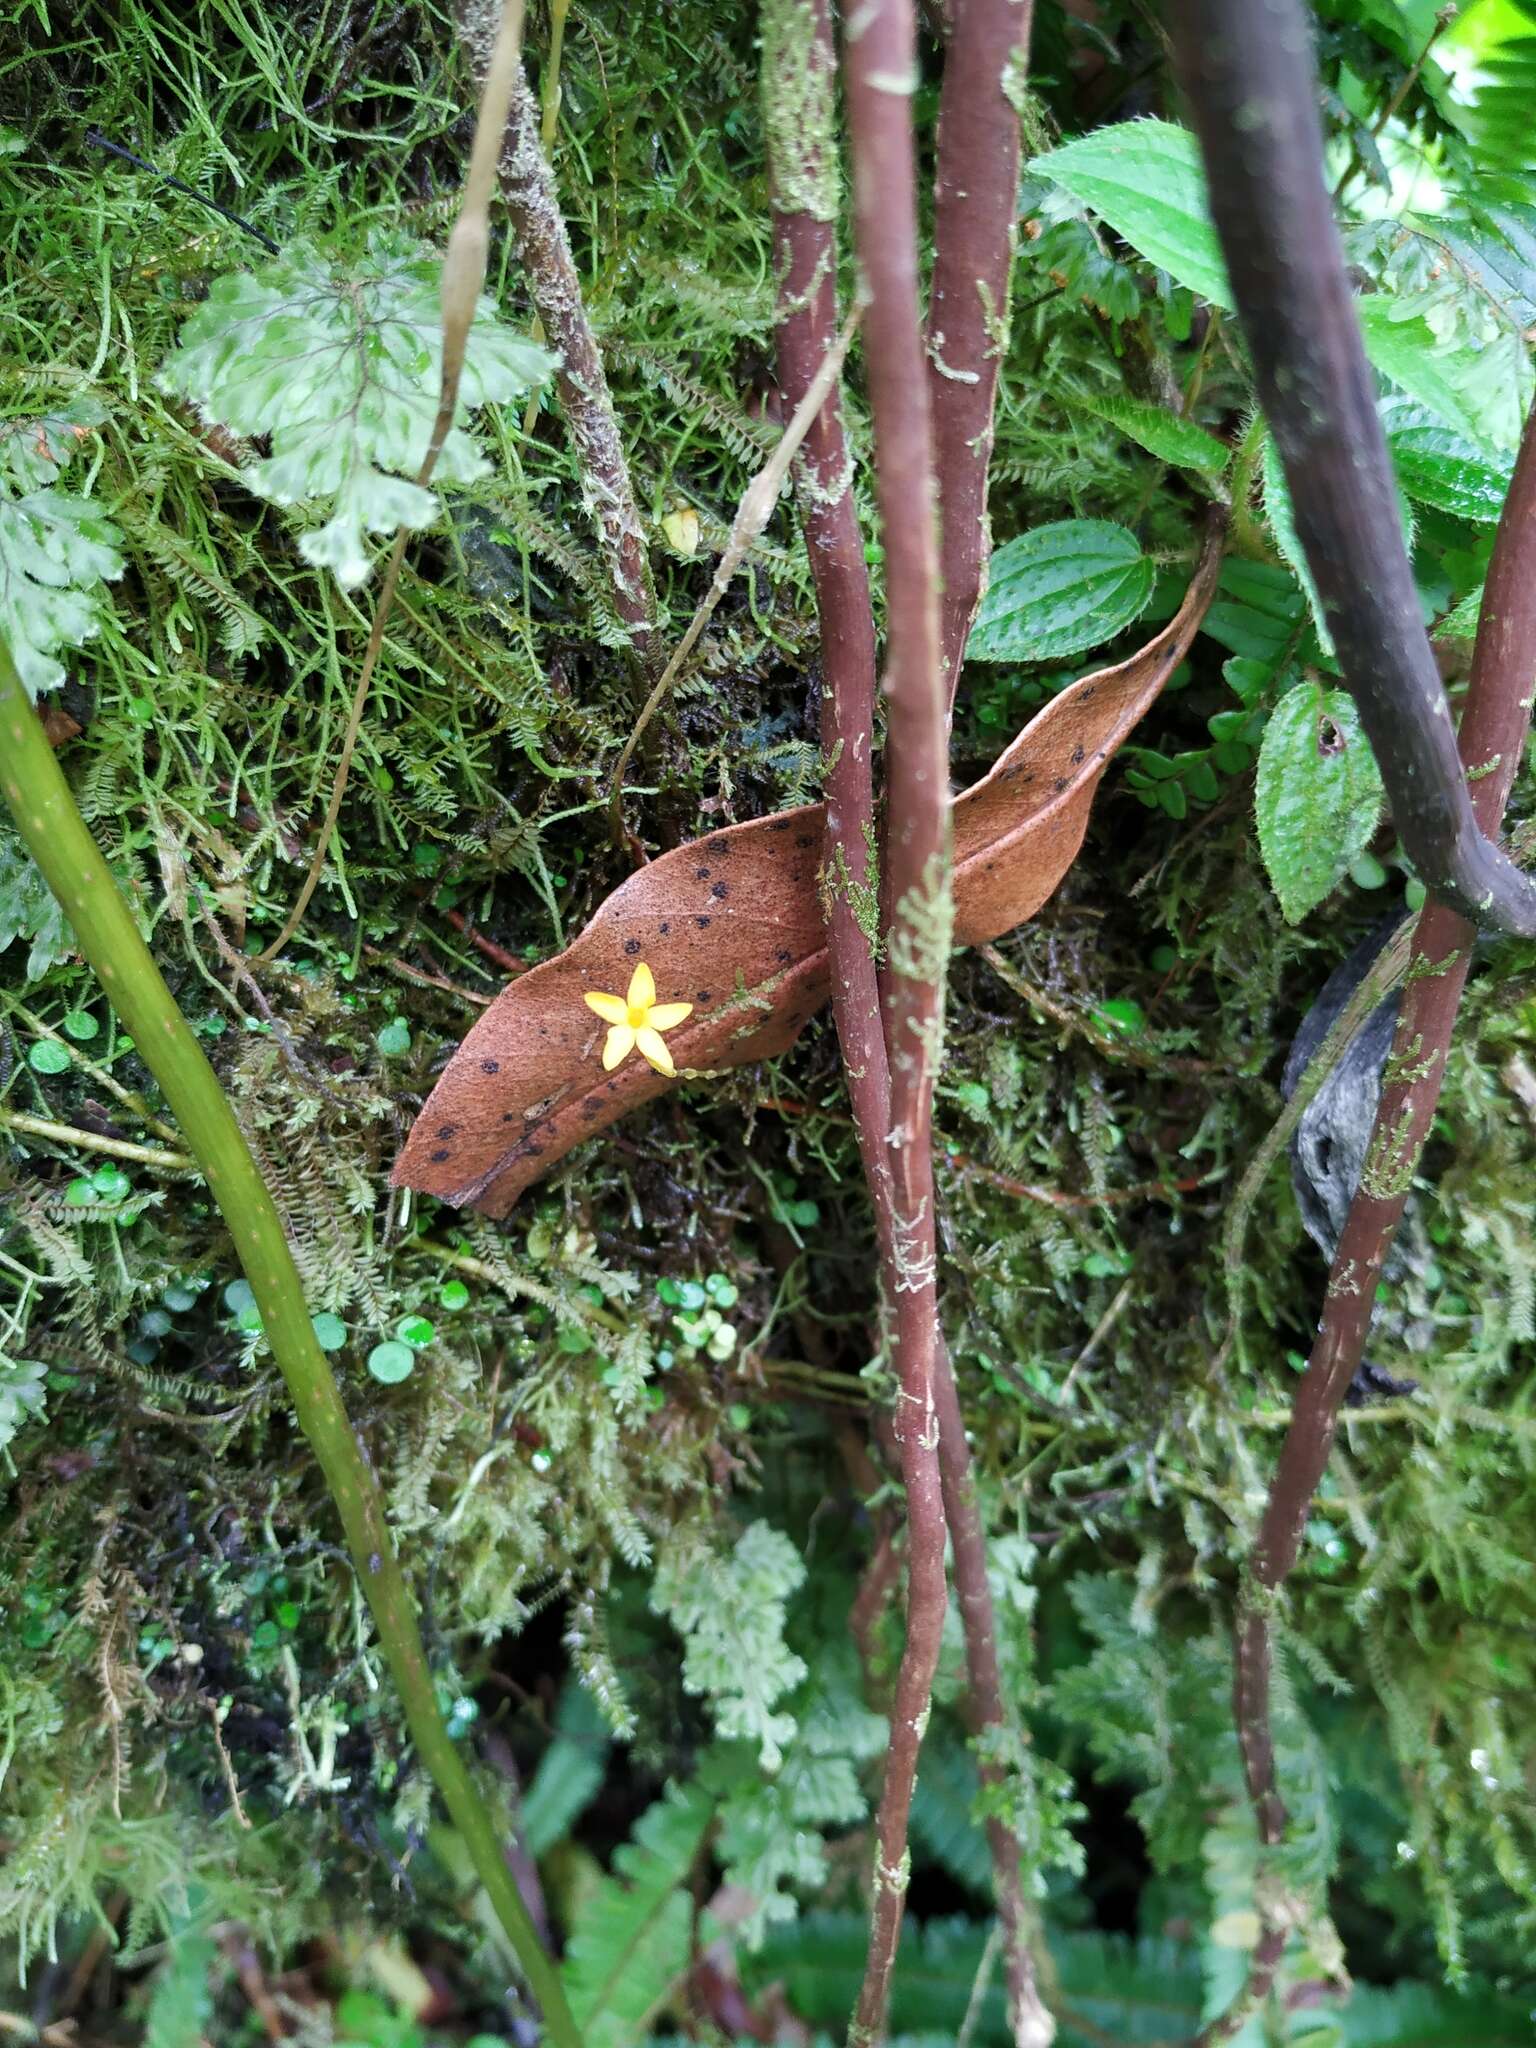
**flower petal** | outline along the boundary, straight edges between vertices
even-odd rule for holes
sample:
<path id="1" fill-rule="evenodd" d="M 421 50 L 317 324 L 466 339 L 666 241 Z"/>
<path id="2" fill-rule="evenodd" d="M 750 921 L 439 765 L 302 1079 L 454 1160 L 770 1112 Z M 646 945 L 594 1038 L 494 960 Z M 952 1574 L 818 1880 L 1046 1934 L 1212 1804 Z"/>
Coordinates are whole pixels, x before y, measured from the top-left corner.
<path id="1" fill-rule="evenodd" d="M 647 1026 L 639 1029 L 634 1035 L 635 1042 L 646 1061 L 657 1071 L 668 1077 L 674 1076 L 676 1071 L 673 1060 L 664 1040 L 657 1031 Z"/>
<path id="2" fill-rule="evenodd" d="M 685 1001 L 650 1006 L 648 1018 L 649 1027 L 659 1031 L 670 1030 L 685 1020 L 693 1011 L 694 1005 Z"/>
<path id="3" fill-rule="evenodd" d="M 654 1002 L 656 993 L 654 978 L 651 969 L 642 961 L 634 970 L 627 993 L 627 1002 L 630 1008 L 645 1008 Z"/>
<path id="4" fill-rule="evenodd" d="M 615 1024 L 608 1032 L 602 1056 L 602 1063 L 605 1071 L 612 1071 L 626 1058 L 637 1042 L 637 1033 L 628 1024 Z"/>
<path id="5" fill-rule="evenodd" d="M 584 998 L 587 1006 L 606 1022 L 612 1025 L 620 1025 L 627 1022 L 627 1005 L 622 997 L 595 992 L 586 992 Z"/>

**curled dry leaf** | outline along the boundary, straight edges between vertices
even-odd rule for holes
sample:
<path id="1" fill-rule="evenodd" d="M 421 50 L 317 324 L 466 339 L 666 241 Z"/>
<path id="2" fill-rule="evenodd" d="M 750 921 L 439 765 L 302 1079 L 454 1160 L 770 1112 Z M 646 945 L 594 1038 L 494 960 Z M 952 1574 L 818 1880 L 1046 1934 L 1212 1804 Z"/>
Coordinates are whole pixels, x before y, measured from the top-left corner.
<path id="1" fill-rule="evenodd" d="M 641 959 L 652 968 L 659 1001 L 692 1003 L 693 1013 L 666 1038 L 681 1082 L 783 1053 L 829 995 L 829 969 L 818 890 L 823 851 L 824 813 L 819 804 L 734 826 L 675 850 L 635 873 L 612 894 L 566 951 L 511 983 L 474 1026 L 430 1095 L 393 1170 L 393 1181 L 499 1218 L 576 1144 L 677 1084 L 633 1055 L 610 1074 L 600 1065 L 605 1028 L 585 1003 L 587 993 L 623 990 Z M 1222 532 L 1213 524 L 1186 598 L 1174 620 L 1126 662 L 1084 678 L 1048 703 L 993 766 L 955 805 L 955 942 L 972 946 L 996 939 L 1033 915 L 1055 890 L 1082 845 L 1093 794 L 1108 762 L 1185 655 L 1215 592 Z"/>

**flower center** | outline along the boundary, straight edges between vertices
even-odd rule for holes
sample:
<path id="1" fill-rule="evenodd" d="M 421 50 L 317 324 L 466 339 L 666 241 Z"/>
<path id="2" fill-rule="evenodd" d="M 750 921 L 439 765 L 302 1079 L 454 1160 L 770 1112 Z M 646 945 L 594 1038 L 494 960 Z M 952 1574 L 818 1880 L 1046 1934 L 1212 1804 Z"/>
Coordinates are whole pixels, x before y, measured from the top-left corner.
<path id="1" fill-rule="evenodd" d="M 630 1004 L 627 1009 L 627 1025 L 632 1029 L 638 1030 L 645 1027 L 649 1013 L 649 1005 L 638 1005 Z"/>

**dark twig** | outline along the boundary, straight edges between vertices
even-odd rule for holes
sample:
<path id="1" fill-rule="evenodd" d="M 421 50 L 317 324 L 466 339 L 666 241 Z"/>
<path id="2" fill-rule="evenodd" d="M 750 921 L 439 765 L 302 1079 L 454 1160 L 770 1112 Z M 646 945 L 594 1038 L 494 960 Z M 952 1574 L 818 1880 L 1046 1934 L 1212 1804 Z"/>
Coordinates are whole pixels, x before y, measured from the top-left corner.
<path id="1" fill-rule="evenodd" d="M 84 138 L 87 144 L 107 152 L 152 175 L 165 185 L 191 198 L 199 204 L 241 229 L 264 246 L 274 256 L 282 254 L 280 246 L 252 223 L 230 209 L 210 199 L 182 180 L 162 170 L 138 155 L 94 130 L 88 130 Z"/>
<path id="2" fill-rule="evenodd" d="M 1402 533 L 1391 468 L 1326 182 L 1307 12 L 1300 0 L 1183 0 L 1168 10 L 1174 46 L 1206 161 L 1213 210 L 1265 411 L 1285 466 L 1299 535 L 1340 659 L 1384 780 L 1401 840 L 1432 895 L 1473 922 L 1536 936 L 1536 887 L 1486 834 L 1457 757 L 1449 707 L 1425 630 Z"/>
<path id="3" fill-rule="evenodd" d="M 947 725 L 940 651 L 931 422 L 920 319 L 915 158 L 910 98 L 917 76 L 913 0 L 866 0 L 847 20 L 845 82 L 852 146 L 856 242 L 870 300 L 865 325 L 865 361 L 874 430 L 888 613 L 885 688 L 888 700 L 886 874 L 888 953 L 882 996 L 889 1063 L 895 1413 L 908 1525 L 906 1640 L 897 1679 L 884 1783 L 878 1813 L 869 1955 L 849 2038 L 850 2048 L 868 2048 L 884 2036 L 909 1872 L 908 1817 L 946 1607 L 943 1510 L 934 1388 L 938 1337 L 931 1110 L 942 1039 L 944 989 L 951 924 Z"/>
<path id="4" fill-rule="evenodd" d="M 1020 144 L 1019 96 L 1023 88 L 1032 10 L 1031 0 L 957 0 L 945 56 L 940 104 L 934 203 L 934 259 L 927 333 L 941 528 L 941 632 L 947 699 L 952 703 L 990 548 L 986 482 L 993 442 L 996 390 L 1007 338 L 1009 286 L 1016 238 Z"/>
<path id="5" fill-rule="evenodd" d="M 1234 1706 L 1247 1784 L 1266 1846 L 1282 1839 L 1287 1816 L 1277 1782 L 1270 1714 L 1273 1616 L 1279 1592 L 1296 1561 L 1313 1497 L 1331 1452 L 1341 1401 L 1361 1361 L 1380 1279 L 1439 1098 L 1446 1060 L 1475 935 L 1472 923 L 1435 900 L 1421 914 L 1405 981 L 1397 1029 L 1362 1176 L 1334 1257 L 1316 1340 L 1297 1395 L 1247 1574 L 1237 1627 Z M 1524 748 L 1536 678 L 1536 419 L 1532 413 L 1501 519 L 1485 591 L 1459 744 L 1481 830 L 1497 831 Z M 1201 2037 L 1204 2044 L 1220 2043 L 1238 2029 L 1222 2020 Z M 1267 1948 L 1284 1938 L 1271 1927 L 1265 1934 Z"/>

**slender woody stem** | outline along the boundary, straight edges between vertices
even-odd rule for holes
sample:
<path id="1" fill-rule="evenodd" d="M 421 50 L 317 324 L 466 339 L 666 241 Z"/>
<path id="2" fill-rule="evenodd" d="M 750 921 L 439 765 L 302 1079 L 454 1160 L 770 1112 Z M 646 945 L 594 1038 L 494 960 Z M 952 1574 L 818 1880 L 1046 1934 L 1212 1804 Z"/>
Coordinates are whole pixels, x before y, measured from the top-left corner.
<path id="1" fill-rule="evenodd" d="M 998 381 L 1007 340 L 1009 287 L 1016 240 L 1020 146 L 1019 97 L 1023 88 L 1031 19 L 1031 0 L 958 0 L 945 56 L 940 103 L 934 199 L 934 256 L 927 335 L 941 527 L 941 633 L 947 702 L 953 702 L 969 630 L 981 595 L 990 542 L 986 497 Z"/>
<path id="2" fill-rule="evenodd" d="M 886 1304 L 899 1298 L 890 1153 L 890 1074 L 873 949 L 854 904 L 872 900 L 875 641 L 867 568 L 852 492 L 852 464 L 835 391 L 807 434 L 797 472 L 801 518 L 817 594 L 823 666 L 822 733 L 829 846 L 834 850 L 822 891 L 832 966 L 832 1000 L 858 1142 L 877 1227 Z M 835 338 L 837 167 L 833 130 L 834 61 L 829 0 L 767 0 L 763 10 L 763 78 L 779 289 L 778 352 L 780 386 L 790 406 L 798 406 Z M 986 1746 L 991 1729 L 1007 1730 L 983 1530 L 958 1394 L 947 1350 L 937 1347 L 934 1388 L 940 1430 L 941 1485 L 952 1541 L 970 1679 L 967 1709 L 972 1731 Z M 988 1821 L 1014 2036 L 1020 2048 L 1050 2041 L 1054 2030 L 1036 1991 L 1018 1841 L 1004 1820 Z M 887 1539 L 865 1590 L 880 1598 L 894 1560 Z M 982 1754 L 982 1781 L 999 1788 L 1006 1772 L 998 1755 Z M 973 521 L 979 566 L 984 513 L 977 505 Z"/>
<path id="3" fill-rule="evenodd" d="M 297 1419 L 325 1477 L 415 1744 L 444 1801 L 543 2012 L 550 2039 L 564 2048 L 581 2048 L 558 1975 L 541 1947 L 504 1858 L 496 1829 L 442 1720 L 410 1593 L 396 1556 L 368 1451 L 348 1419 L 335 1378 L 315 1339 L 300 1279 L 275 1205 L 220 1084 L 167 988 L 82 818 L 5 645 L 0 641 L 0 787 L 20 835 L 75 931 L 82 951 L 160 1088 L 218 1204 L 260 1310 L 264 1332 L 289 1389 Z"/>
<path id="4" fill-rule="evenodd" d="M 817 598 L 822 664 L 821 731 L 831 864 L 821 879 L 832 966 L 832 1000 L 853 1115 L 877 1217 L 889 1207 L 888 1121 L 889 1080 L 873 947 L 854 906 L 873 900 L 875 633 L 868 569 L 852 488 L 853 462 L 845 435 L 839 393 L 835 387 L 804 437 L 795 473 L 799 511 Z M 767 0 L 762 11 L 764 120 L 768 143 L 778 287 L 777 357 L 780 388 L 790 410 L 798 410 L 835 341 L 837 328 L 836 221 L 840 185 L 834 135 L 835 69 L 830 0 Z"/>
<path id="5" fill-rule="evenodd" d="M 562 360 L 555 382 L 581 471 L 583 495 L 608 566 L 616 611 L 644 668 L 655 664 L 656 605 L 646 540 L 600 352 L 585 311 L 577 270 L 540 133 L 539 106 L 520 70 L 514 89 L 500 159 L 500 184 L 536 310 L 548 340 Z M 478 80 L 484 76 L 493 46 L 497 0 L 469 0 L 462 13 L 460 30 Z"/>
<path id="6" fill-rule="evenodd" d="M 1536 886 L 1487 835 L 1458 760 L 1449 707 L 1426 634 L 1403 537 L 1390 461 L 1326 182 L 1308 13 L 1301 0 L 1180 0 L 1167 11 L 1172 38 L 1204 154 L 1213 210 L 1265 411 L 1285 465 L 1297 530 L 1351 691 L 1383 776 L 1400 836 L 1431 894 L 1476 923 L 1536 936 Z"/>
<path id="7" fill-rule="evenodd" d="M 1363 1355 L 1380 1279 L 1435 1111 L 1475 934 L 1472 923 L 1433 899 L 1422 912 L 1414 938 L 1393 1046 L 1362 1174 L 1334 1256 L 1316 1339 L 1297 1395 L 1251 1559 L 1237 1624 L 1234 1707 L 1247 1785 L 1266 1845 L 1281 1840 L 1287 1816 L 1277 1781 L 1270 1713 L 1274 1608 L 1281 1587 L 1296 1562 L 1311 1504 L 1334 1442 L 1340 1405 Z M 1472 801 L 1482 831 L 1497 832 L 1524 749 L 1536 684 L 1536 418 L 1529 418 L 1491 559 L 1459 741 L 1461 763 L 1473 774 Z M 1212 2043 L 1229 2038 L 1235 2026 L 1201 2037 Z"/>
<path id="8" fill-rule="evenodd" d="M 891 1078 L 890 1159 L 893 1207 L 895 1415 L 908 1517 L 907 1623 L 879 1813 L 870 1948 L 849 2042 L 865 2048 L 884 2035 L 909 1870 L 907 1827 L 918 1756 L 928 1715 L 945 1611 L 944 1523 L 934 1391 L 938 1331 L 931 1108 L 942 1037 L 944 988 L 951 924 L 947 720 L 941 671 L 931 425 L 919 308 L 917 213 L 911 95 L 917 78 L 913 0 L 866 0 L 846 20 L 845 77 L 853 160 L 856 242 L 870 300 L 865 323 L 865 360 L 874 431 L 887 593 L 887 881 L 892 905 L 884 1009 Z"/>

